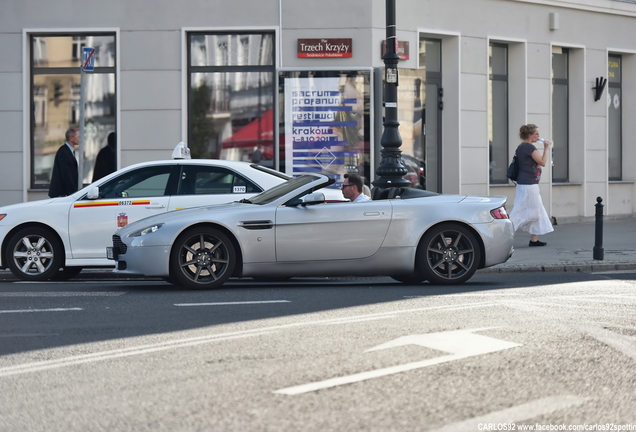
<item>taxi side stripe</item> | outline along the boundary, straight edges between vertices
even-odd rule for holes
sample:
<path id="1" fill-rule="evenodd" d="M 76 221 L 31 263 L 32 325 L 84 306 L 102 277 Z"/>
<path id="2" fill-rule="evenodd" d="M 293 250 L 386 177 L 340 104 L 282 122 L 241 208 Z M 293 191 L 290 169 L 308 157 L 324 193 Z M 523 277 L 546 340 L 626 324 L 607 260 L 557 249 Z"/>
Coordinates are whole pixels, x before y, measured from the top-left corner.
<path id="1" fill-rule="evenodd" d="M 74 206 L 76 208 L 97 207 L 114 206 L 119 206 L 121 201 L 106 201 L 102 202 L 92 203 L 93 202 L 85 203 L 75 203 Z M 121 206 L 134 205 L 149 205 L 151 200 L 135 200 L 127 204 Z"/>

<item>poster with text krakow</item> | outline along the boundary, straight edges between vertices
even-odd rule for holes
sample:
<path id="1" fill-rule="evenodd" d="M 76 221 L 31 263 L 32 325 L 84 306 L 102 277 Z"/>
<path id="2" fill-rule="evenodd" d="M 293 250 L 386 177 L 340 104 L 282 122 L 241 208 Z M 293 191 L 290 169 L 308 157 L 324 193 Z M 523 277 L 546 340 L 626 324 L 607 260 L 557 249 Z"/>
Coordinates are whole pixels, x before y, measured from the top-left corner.
<path id="1" fill-rule="evenodd" d="M 341 77 L 297 77 L 285 79 L 285 171 L 290 175 L 297 176 L 306 173 L 319 172 L 330 176 L 336 180 L 335 187 L 341 184 L 345 173 L 363 171 L 360 167 L 365 161 L 364 153 L 365 149 L 363 133 L 364 129 L 364 103 L 363 90 L 364 82 L 362 77 Z"/>

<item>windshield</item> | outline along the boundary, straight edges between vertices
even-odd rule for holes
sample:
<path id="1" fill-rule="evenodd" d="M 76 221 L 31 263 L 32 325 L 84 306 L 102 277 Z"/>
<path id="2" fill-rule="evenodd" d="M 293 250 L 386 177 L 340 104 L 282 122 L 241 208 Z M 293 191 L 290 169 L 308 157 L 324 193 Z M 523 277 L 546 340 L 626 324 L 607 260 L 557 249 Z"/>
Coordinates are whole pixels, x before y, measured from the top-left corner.
<path id="1" fill-rule="evenodd" d="M 291 177 L 279 171 L 274 170 L 257 164 L 251 164 L 250 167 L 252 168 L 266 173 L 280 178 L 285 180 L 289 180 L 293 177 Z"/>
<path id="2" fill-rule="evenodd" d="M 318 177 L 311 175 L 305 175 L 289 180 L 248 199 L 251 203 L 261 205 L 270 203 L 291 192 L 303 186 L 315 181 Z"/>

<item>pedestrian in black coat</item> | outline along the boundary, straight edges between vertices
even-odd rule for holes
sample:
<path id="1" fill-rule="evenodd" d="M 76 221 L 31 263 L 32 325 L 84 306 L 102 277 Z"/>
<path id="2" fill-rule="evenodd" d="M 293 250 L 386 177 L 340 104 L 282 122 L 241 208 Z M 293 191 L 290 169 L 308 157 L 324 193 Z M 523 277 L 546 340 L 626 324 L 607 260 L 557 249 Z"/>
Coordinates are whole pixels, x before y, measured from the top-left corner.
<path id="1" fill-rule="evenodd" d="M 75 129 L 72 128 L 66 131 L 66 142 L 58 150 L 55 156 L 49 190 L 49 196 L 52 198 L 70 195 L 78 190 L 78 163 L 74 155 L 75 147 L 79 145 L 80 133 Z"/>
<path id="2" fill-rule="evenodd" d="M 99 179 L 115 171 L 116 171 L 116 137 L 115 132 L 111 132 L 108 136 L 107 141 L 107 145 L 100 150 L 96 158 L 92 181 L 94 182 Z"/>

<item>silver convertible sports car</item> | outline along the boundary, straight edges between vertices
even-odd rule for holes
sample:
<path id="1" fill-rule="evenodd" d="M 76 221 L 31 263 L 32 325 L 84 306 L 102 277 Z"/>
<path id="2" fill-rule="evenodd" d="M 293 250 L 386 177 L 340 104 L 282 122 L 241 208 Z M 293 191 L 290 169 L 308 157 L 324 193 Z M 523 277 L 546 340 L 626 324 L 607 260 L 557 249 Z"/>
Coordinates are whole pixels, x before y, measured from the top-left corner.
<path id="1" fill-rule="evenodd" d="M 514 231 L 504 206 L 507 197 L 484 197 L 437 194 L 419 189 L 393 188 L 384 190 L 380 199 L 357 203 L 345 202 L 327 203 L 321 189 L 333 183 L 333 179 L 320 174 L 310 174 L 295 178 L 252 197 L 238 202 L 179 210 L 143 219 L 122 228 L 113 237 L 113 246 L 106 254 L 116 261 L 115 273 L 160 277 L 188 289 L 213 289 L 222 286 L 230 277 L 281 278 L 300 276 L 389 276 L 406 283 L 460 284 L 468 280 L 478 269 L 505 262 L 512 255 Z"/>

